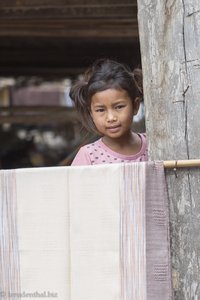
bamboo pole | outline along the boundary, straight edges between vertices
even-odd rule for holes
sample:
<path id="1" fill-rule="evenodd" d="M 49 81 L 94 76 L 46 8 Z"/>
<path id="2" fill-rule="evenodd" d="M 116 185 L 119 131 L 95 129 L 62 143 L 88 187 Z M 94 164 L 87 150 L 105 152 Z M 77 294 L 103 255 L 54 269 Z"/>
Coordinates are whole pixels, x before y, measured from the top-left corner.
<path id="1" fill-rule="evenodd" d="M 165 161 L 163 162 L 164 166 L 164 168 L 168 169 L 175 168 L 175 169 L 178 168 L 185 168 L 196 167 L 200 167 L 200 159 L 193 159 L 189 160 L 171 160 Z"/>

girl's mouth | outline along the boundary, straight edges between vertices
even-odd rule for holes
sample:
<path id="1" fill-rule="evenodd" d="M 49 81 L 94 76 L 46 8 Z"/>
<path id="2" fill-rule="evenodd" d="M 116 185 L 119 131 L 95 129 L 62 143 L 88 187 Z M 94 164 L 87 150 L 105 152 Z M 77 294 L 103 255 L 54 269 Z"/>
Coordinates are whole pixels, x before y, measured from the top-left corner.
<path id="1" fill-rule="evenodd" d="M 113 126 L 107 127 L 107 129 L 108 131 L 114 133 L 118 131 L 120 127 L 120 125 L 115 125 L 117 126 Z"/>

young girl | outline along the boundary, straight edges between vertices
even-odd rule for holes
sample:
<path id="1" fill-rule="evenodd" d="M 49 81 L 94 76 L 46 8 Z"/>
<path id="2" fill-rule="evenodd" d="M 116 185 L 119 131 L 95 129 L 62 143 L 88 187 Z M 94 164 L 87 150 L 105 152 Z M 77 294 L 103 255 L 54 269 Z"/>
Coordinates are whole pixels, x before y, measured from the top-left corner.
<path id="1" fill-rule="evenodd" d="M 142 94 L 142 77 L 141 70 L 137 69 L 132 72 L 125 66 L 117 62 L 106 59 L 102 59 L 95 62 L 93 66 L 86 71 L 84 80 L 76 83 L 71 89 L 70 96 L 74 102 L 82 123 L 87 129 L 97 133 L 102 137 L 95 142 L 81 147 L 71 165 L 88 165 L 112 163 L 140 161 L 147 161 L 147 144 L 145 134 L 138 134 L 133 132 L 131 128 L 133 117 L 138 111 Z"/>

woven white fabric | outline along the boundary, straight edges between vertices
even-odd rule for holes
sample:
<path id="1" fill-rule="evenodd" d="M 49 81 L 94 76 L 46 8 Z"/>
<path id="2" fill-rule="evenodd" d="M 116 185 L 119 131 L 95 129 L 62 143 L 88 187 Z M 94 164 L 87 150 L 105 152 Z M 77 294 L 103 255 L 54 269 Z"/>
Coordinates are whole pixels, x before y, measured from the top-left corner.
<path id="1" fill-rule="evenodd" d="M 166 191 L 164 185 L 164 173 L 161 165 L 152 163 L 133 163 L 128 165 L 120 164 L 73 167 L 39 168 L 14 170 L 0 172 L 0 200 L 2 221 L 0 225 L 0 253 L 1 263 L 0 268 L 1 274 L 0 283 L 2 299 L 31 299 L 86 300 L 161 300 L 171 300 L 170 262 L 169 258 L 168 215 Z M 160 185 L 156 195 L 156 184 Z"/>

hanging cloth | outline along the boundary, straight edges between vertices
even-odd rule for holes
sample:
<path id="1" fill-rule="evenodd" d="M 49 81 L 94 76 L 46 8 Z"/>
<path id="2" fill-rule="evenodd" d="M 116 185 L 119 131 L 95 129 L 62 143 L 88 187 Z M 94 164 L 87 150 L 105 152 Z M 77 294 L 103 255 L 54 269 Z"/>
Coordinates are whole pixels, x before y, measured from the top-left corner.
<path id="1" fill-rule="evenodd" d="M 0 231 L 0 270 L 1 274 L 0 285 L 3 299 L 31 299 L 29 297 L 50 299 L 55 298 L 59 300 L 166 300 L 172 300 L 170 258 L 168 205 L 163 165 L 159 162 L 138 162 L 127 164 L 99 165 L 94 166 L 37 168 L 0 171 L 0 212 L 1 216 Z"/>

